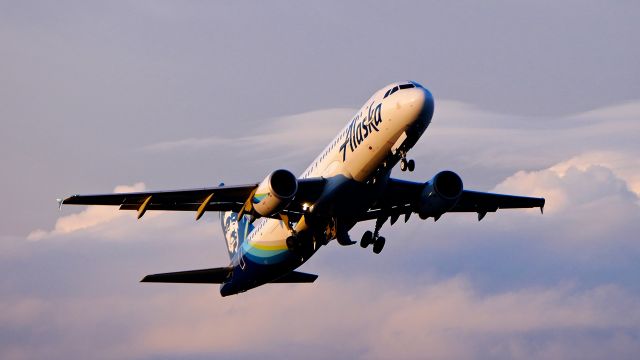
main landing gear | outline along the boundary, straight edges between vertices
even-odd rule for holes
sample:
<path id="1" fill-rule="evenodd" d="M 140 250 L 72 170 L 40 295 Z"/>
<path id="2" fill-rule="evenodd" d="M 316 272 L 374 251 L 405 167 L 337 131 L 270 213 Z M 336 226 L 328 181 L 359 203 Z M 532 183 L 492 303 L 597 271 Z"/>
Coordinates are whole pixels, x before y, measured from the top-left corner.
<path id="1" fill-rule="evenodd" d="M 303 252 L 305 248 L 306 243 L 302 237 L 295 235 L 291 235 L 293 236 L 289 236 L 286 240 L 286 244 L 288 249 L 293 252 Z"/>
<path id="2" fill-rule="evenodd" d="M 373 252 L 377 254 L 381 252 L 384 247 L 386 240 L 385 238 L 380 236 L 374 237 L 374 234 L 370 231 L 366 231 L 363 235 L 360 243 L 361 247 L 366 248 L 373 243 Z"/>
<path id="3" fill-rule="evenodd" d="M 373 243 L 373 251 L 376 255 L 380 253 L 384 247 L 386 240 L 385 238 L 379 235 L 379 231 L 382 226 L 386 220 L 386 218 L 380 218 L 376 220 L 376 225 L 374 231 L 375 232 L 367 231 L 363 234 L 360 244 L 362 248 L 366 248 Z"/>

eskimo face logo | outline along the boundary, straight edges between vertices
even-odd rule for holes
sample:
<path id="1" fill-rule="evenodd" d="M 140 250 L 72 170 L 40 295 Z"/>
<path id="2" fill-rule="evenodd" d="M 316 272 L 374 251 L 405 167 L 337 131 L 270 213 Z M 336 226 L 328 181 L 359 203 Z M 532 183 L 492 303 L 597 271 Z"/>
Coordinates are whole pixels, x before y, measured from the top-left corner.
<path id="1" fill-rule="evenodd" d="M 225 238 L 227 242 L 228 250 L 231 254 L 235 254 L 237 252 L 238 244 L 238 227 L 237 214 L 233 212 L 224 212 L 224 226 Z"/>
<path id="2" fill-rule="evenodd" d="M 379 132 L 379 125 L 382 121 L 381 112 L 382 104 L 380 103 L 374 107 L 372 102 L 368 108 L 367 114 L 363 117 L 362 111 L 354 117 L 346 131 L 346 135 L 344 141 L 340 147 L 344 161 L 346 160 L 347 150 L 352 152 L 370 135 L 374 132 Z"/>

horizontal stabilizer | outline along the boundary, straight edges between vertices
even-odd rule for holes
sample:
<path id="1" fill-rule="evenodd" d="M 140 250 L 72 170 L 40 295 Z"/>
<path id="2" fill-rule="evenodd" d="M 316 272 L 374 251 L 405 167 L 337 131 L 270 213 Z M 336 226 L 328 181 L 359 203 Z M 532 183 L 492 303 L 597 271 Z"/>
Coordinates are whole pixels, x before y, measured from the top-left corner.
<path id="1" fill-rule="evenodd" d="M 272 283 L 313 283 L 318 277 L 318 275 L 300 272 L 296 271 L 293 271 L 271 282 Z"/>
<path id="2" fill-rule="evenodd" d="M 229 267 L 223 267 L 219 268 L 215 268 L 175 272 L 147 275 L 140 282 L 180 283 L 201 283 L 220 284 L 225 282 L 229 277 L 233 269 Z"/>

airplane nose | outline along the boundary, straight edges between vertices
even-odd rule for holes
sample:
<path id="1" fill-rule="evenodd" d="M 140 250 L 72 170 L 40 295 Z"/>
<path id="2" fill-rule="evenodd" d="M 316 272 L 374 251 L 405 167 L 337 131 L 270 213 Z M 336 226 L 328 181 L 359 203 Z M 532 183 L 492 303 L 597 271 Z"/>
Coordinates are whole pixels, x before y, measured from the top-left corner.
<path id="1" fill-rule="evenodd" d="M 422 133 L 429 125 L 434 112 L 434 97 L 430 91 L 417 83 L 411 83 L 412 87 L 406 85 L 395 87 L 396 91 L 389 90 L 383 98 L 384 106 L 382 107 L 383 111 L 383 117 L 386 119 L 385 124 L 390 131 L 404 131 L 411 126 L 417 133 Z"/>
<path id="2" fill-rule="evenodd" d="M 423 92 L 423 103 L 421 115 L 420 115 L 423 119 L 427 123 L 431 121 L 434 111 L 435 105 L 434 98 L 432 94 L 429 90 L 425 88 L 420 88 Z"/>
<path id="3" fill-rule="evenodd" d="M 421 87 L 416 87 L 407 91 L 404 103 L 404 108 L 409 109 L 410 114 L 407 118 L 412 122 L 419 122 L 425 125 L 430 122 L 434 112 L 434 97 L 428 89 Z"/>

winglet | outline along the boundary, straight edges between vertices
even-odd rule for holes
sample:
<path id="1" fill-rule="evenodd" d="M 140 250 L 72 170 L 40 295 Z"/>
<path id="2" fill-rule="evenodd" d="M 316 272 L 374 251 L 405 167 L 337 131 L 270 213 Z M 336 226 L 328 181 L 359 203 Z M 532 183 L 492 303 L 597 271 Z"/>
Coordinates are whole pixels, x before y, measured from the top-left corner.
<path id="1" fill-rule="evenodd" d="M 58 204 L 58 210 L 60 211 L 62 206 L 64 202 L 64 199 L 59 198 L 57 199 L 56 200 Z"/>

